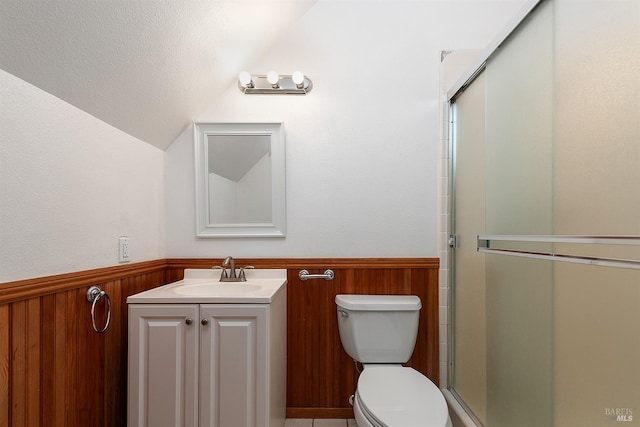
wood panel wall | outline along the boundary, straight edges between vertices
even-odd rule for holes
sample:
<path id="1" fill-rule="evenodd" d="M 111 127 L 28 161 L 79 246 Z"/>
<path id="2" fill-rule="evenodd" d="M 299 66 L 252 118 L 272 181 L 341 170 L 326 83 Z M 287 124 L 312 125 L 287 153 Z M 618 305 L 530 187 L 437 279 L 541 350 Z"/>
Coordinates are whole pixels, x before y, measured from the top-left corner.
<path id="1" fill-rule="evenodd" d="M 126 425 L 127 320 L 126 297 L 141 291 L 182 279 L 184 268 L 208 268 L 221 263 L 221 259 L 168 259 L 0 284 L 0 427 L 48 426 L 83 427 L 117 427 Z M 236 259 L 236 266 L 253 265 L 257 268 L 283 268 L 288 270 L 288 346 L 287 417 L 352 417 L 352 411 L 347 398 L 354 392 L 357 376 L 353 363 L 342 349 L 338 333 L 334 298 L 337 293 L 412 294 L 420 296 L 422 303 L 418 341 L 410 364 L 438 384 L 438 260 L 433 258 L 373 259 Z M 86 299 L 86 289 L 96 283 L 110 295 L 112 306 L 111 324 L 105 334 L 96 334 L 90 323 L 90 304 Z M 300 281 L 297 273 L 304 268 L 313 273 L 321 273 L 327 268 L 333 269 L 336 276 L 333 281 L 316 280 Z"/>
<path id="2" fill-rule="evenodd" d="M 165 261 L 157 261 L 50 277 L 0 284 L 0 427 L 16 427 L 49 426 L 53 427 L 126 426 L 127 296 L 163 284 L 165 280 Z M 87 287 L 96 284 L 110 295 L 112 312 L 110 326 L 104 334 L 97 334 L 91 328 L 90 305 L 86 298 Z M 97 323 L 100 328 L 104 323 L 104 306 L 102 300 L 96 305 Z"/>
<path id="3" fill-rule="evenodd" d="M 412 358 L 406 365 L 414 367 L 438 384 L 439 368 L 439 321 L 438 278 L 439 260 L 435 258 L 367 258 L 358 259 L 236 259 L 236 266 L 253 265 L 257 268 L 288 268 L 287 338 L 288 342 L 287 361 L 287 416 L 291 418 L 340 418 L 353 417 L 353 412 L 348 400 L 356 388 L 357 372 L 350 357 L 343 351 L 339 336 L 336 313 L 335 294 L 398 294 L 417 295 L 421 298 L 423 307 L 421 311 L 417 343 Z M 209 268 L 213 265 L 220 265 L 216 260 L 168 260 L 167 275 L 174 280 L 181 280 L 184 268 Z M 334 271 L 335 279 L 331 281 L 317 280 L 300 281 L 297 273 L 303 268 L 314 274 L 323 273 L 328 267 Z"/>

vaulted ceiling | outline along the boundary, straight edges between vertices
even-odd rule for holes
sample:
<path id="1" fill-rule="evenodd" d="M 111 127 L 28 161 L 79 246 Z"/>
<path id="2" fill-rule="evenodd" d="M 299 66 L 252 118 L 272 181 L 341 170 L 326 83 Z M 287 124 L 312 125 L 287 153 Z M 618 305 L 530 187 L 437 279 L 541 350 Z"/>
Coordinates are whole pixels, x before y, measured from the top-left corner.
<path id="1" fill-rule="evenodd" d="M 246 69 L 300 17 L 314 4 L 317 0 L 73 0 L 1 0 L 0 5 L 0 68 L 46 91 L 127 133 L 162 149 L 166 149 L 185 128 L 215 100 L 215 96 L 235 81 L 240 70 Z"/>

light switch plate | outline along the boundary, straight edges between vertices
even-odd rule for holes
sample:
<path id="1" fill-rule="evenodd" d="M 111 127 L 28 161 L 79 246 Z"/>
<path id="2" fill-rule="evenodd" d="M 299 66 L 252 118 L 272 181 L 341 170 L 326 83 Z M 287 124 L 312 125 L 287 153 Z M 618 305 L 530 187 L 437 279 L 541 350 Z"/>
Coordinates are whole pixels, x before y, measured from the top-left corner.
<path id="1" fill-rule="evenodd" d="M 127 237 L 120 237 L 119 240 L 119 263 L 123 263 L 130 262 L 130 239 Z"/>

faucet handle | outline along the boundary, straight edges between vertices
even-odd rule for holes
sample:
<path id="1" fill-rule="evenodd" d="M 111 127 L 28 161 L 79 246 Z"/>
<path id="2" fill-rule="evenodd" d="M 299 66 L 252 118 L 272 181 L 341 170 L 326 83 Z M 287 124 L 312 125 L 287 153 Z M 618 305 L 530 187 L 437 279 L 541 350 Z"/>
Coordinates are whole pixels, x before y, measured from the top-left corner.
<path id="1" fill-rule="evenodd" d="M 254 266 L 244 266 L 246 267 L 241 267 L 239 270 L 238 279 L 239 277 L 241 281 L 246 281 L 245 270 L 248 269 L 254 269 Z"/>
<path id="2" fill-rule="evenodd" d="M 220 266 L 214 266 L 211 268 L 215 270 L 218 269 L 222 270 L 221 273 L 221 279 L 224 278 L 228 277 L 228 273 L 227 271 L 224 267 Z"/>

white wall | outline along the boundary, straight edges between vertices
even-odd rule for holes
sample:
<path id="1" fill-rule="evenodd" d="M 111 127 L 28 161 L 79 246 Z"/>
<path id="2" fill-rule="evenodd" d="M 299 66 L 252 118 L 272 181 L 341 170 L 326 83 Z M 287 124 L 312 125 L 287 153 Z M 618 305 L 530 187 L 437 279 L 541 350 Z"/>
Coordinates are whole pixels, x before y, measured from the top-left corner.
<path id="1" fill-rule="evenodd" d="M 0 282 L 11 281 L 117 264 L 117 237 L 125 234 L 132 239 L 132 262 L 165 257 L 278 256 L 437 256 L 438 70 L 440 49 L 482 48 L 514 13 L 524 0 L 335 1 L 321 0 L 263 58 L 245 67 L 253 73 L 274 69 L 285 75 L 299 68 L 314 80 L 314 91 L 307 97 L 245 96 L 237 90 L 235 81 L 228 81 L 228 91 L 212 102 L 209 110 L 192 120 L 227 121 L 284 121 L 287 141 L 287 194 L 288 236 L 284 239 L 195 239 L 193 147 L 192 130 L 188 128 L 165 153 L 0 70 Z"/>
<path id="2" fill-rule="evenodd" d="M 0 69 L 0 282 L 24 279 L 114 265 L 118 263 L 118 236 L 125 235 L 131 238 L 131 253 L 133 262 L 164 257 L 163 152 L 118 130 Z"/>
<path id="3" fill-rule="evenodd" d="M 221 257 L 226 255 L 254 257 L 367 257 L 438 256 L 437 240 L 438 194 L 437 172 L 439 155 L 438 122 L 438 74 L 441 49 L 483 48 L 524 2 L 520 0 L 498 1 L 381 1 L 375 2 L 320 0 L 289 32 L 260 59 L 246 68 L 249 72 L 260 73 L 273 69 L 284 75 L 299 69 L 313 80 L 314 90 L 307 97 L 242 95 L 232 80 L 223 96 L 213 100 L 209 110 L 193 120 L 214 122 L 267 121 L 284 121 L 286 137 L 287 235 L 286 239 L 195 239 L 193 147 L 192 129 L 188 129 L 168 148 L 165 162 L 167 257 Z"/>

